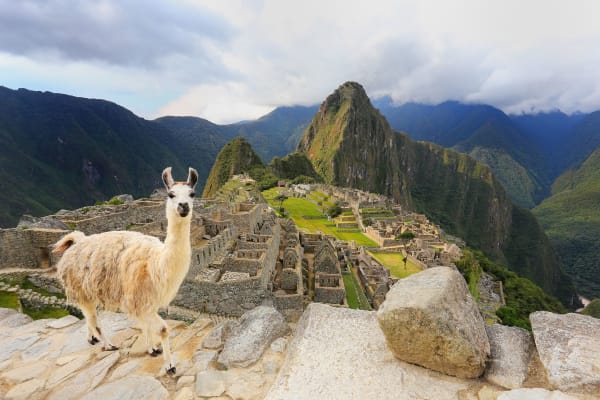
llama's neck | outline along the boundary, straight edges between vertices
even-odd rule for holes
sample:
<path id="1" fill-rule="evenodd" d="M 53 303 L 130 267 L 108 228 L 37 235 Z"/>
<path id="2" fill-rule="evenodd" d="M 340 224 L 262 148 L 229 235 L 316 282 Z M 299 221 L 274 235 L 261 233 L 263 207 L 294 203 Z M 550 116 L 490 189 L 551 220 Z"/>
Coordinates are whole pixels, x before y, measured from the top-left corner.
<path id="1" fill-rule="evenodd" d="M 184 219 L 178 217 L 176 221 L 169 220 L 161 258 L 162 276 L 166 277 L 166 291 L 165 296 L 167 301 L 171 301 L 178 290 L 189 269 L 191 255 L 190 232 L 190 218 Z"/>

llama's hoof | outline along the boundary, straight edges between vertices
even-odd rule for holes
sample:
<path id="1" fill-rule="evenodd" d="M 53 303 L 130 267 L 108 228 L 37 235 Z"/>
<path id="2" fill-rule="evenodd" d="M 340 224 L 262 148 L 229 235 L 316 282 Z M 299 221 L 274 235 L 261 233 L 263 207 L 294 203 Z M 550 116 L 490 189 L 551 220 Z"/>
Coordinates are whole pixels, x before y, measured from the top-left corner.
<path id="1" fill-rule="evenodd" d="M 95 344 L 99 343 L 99 339 L 94 336 L 92 336 L 88 341 L 91 345 L 95 345 Z"/>
<path id="2" fill-rule="evenodd" d="M 167 375 L 169 375 L 174 376 L 176 373 L 176 368 L 177 367 L 173 366 L 172 367 L 167 369 L 166 371 Z"/>
<path id="3" fill-rule="evenodd" d="M 119 349 L 118 347 L 113 345 L 111 345 L 103 347 L 103 350 L 106 351 L 115 351 Z"/>
<path id="4" fill-rule="evenodd" d="M 161 354 L 162 354 L 162 349 L 158 348 L 153 348 L 151 353 L 149 353 L 152 357 L 156 357 Z"/>

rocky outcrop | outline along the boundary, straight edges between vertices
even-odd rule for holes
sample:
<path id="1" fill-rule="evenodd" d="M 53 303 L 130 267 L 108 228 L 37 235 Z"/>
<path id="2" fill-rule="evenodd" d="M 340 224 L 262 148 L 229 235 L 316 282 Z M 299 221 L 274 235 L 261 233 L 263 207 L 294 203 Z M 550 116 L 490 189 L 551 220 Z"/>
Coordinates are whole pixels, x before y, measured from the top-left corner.
<path id="1" fill-rule="evenodd" d="M 211 319 L 201 318 L 188 326 L 178 321 L 167 321 L 171 329 L 171 348 L 177 364 L 177 375 L 173 377 L 166 376 L 162 358 L 147 356 L 145 341 L 133 322 L 124 314 L 100 311 L 99 320 L 103 330 L 121 350 L 106 353 L 98 346 L 91 346 L 87 341 L 86 322 L 69 315 L 60 319 L 28 320 L 18 326 L 12 326 L 11 320 L 21 315 L 12 310 L 0 308 L 0 398 L 9 400 L 68 399 L 149 399 L 153 400 L 174 399 L 180 400 L 206 396 L 217 397 L 223 395 L 233 399 L 262 399 L 275 377 L 275 373 L 281 365 L 284 356 L 276 350 L 268 349 L 251 369 L 233 368 L 226 371 L 217 371 L 215 362 L 219 352 L 200 348 L 201 344 L 211 330 L 212 324 Z M 220 379 L 213 382 L 215 376 Z"/>
<path id="2" fill-rule="evenodd" d="M 382 400 L 424 398 L 440 400 L 457 398 L 460 391 L 466 390 L 476 382 L 451 377 L 414 365 L 403 362 L 394 357 L 387 347 L 385 338 L 378 326 L 375 312 L 361 311 L 335 307 L 313 302 L 307 308 L 298 323 L 295 334 L 289 344 L 286 359 L 277 379 L 266 396 L 266 400 L 303 399 L 352 400 L 375 399 Z"/>
<path id="3" fill-rule="evenodd" d="M 534 339 L 542 363 L 545 369 L 550 384 L 563 391 L 598 395 L 600 391 L 600 320 L 595 318 L 572 313 L 563 315 L 540 311 L 532 313 L 530 317 Z"/>
<path id="4" fill-rule="evenodd" d="M 377 312 L 378 321 L 391 351 L 399 359 L 450 375 L 465 378 L 476 378 L 484 372 L 486 362 L 490 353 L 490 347 L 483 320 L 474 300 L 468 292 L 465 281 L 461 274 L 448 267 L 432 268 L 398 281 L 391 289 Z"/>
<path id="5" fill-rule="evenodd" d="M 506 388 L 512 389 L 521 388 L 527 376 L 529 363 L 530 362 L 532 338 L 530 333 L 524 329 L 515 327 L 510 327 L 498 324 L 485 327 L 486 329 L 490 344 L 491 354 L 490 361 L 485 373 L 485 378 L 490 382 Z"/>
<path id="6" fill-rule="evenodd" d="M 239 323 L 231 332 L 225 341 L 223 349 L 217 361 L 218 366 L 222 368 L 228 369 L 232 367 L 246 367 L 253 364 L 259 359 L 270 344 L 276 339 L 289 333 L 289 327 L 282 315 L 272 307 L 261 306 L 247 312 L 240 318 Z"/>
<path id="7" fill-rule="evenodd" d="M 497 398 L 497 400 L 578 400 L 579 397 L 572 396 L 559 391 L 552 391 L 540 388 L 529 388 L 527 389 L 517 389 L 502 393 Z"/>

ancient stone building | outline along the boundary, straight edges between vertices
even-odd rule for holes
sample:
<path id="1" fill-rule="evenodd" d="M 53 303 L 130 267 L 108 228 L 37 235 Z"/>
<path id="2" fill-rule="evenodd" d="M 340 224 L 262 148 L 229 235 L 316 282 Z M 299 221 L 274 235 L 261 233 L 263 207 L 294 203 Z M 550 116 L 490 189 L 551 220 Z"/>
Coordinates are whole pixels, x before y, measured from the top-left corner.
<path id="1" fill-rule="evenodd" d="M 314 302 L 321 302 L 333 304 L 344 304 L 345 294 L 345 290 L 338 258 L 336 250 L 331 240 L 323 239 L 315 251 L 313 266 L 315 275 L 314 298 Z"/>

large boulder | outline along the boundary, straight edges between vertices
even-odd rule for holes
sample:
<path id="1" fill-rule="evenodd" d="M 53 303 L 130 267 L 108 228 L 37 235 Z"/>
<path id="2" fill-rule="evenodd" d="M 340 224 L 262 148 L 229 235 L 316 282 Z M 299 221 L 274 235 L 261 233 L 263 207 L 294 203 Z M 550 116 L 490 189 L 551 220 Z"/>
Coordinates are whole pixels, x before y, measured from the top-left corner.
<path id="1" fill-rule="evenodd" d="M 491 352 L 491 359 L 485 373 L 485 378 L 490 382 L 509 389 L 514 389 L 522 387 L 523 383 L 527 377 L 529 363 L 531 355 L 531 347 L 532 341 L 531 334 L 523 328 L 512 327 L 496 324 L 486 327 L 490 344 Z"/>
<path id="2" fill-rule="evenodd" d="M 260 358 L 267 347 L 276 339 L 289 333 L 290 329 L 283 316 L 272 307 L 263 306 L 259 306 L 247 312 L 240 318 L 239 323 L 227 337 L 225 341 L 223 349 L 217 361 L 217 367 L 228 369 L 232 367 L 246 367 L 254 363 Z"/>
<path id="3" fill-rule="evenodd" d="M 549 382 L 556 388 L 566 392 L 600 394 L 600 320 L 592 317 L 572 313 L 564 315 L 541 311 L 530 314 L 530 319 L 535 343 L 542 363 L 545 369 Z"/>
<path id="4" fill-rule="evenodd" d="M 398 281 L 391 289 L 377 312 L 378 321 L 391 351 L 399 359 L 450 375 L 465 378 L 475 378 L 483 374 L 490 352 L 490 347 L 483 320 L 475 302 L 469 293 L 464 278 L 456 270 L 446 267 L 432 268 Z"/>
<path id="5" fill-rule="evenodd" d="M 473 385 L 480 385 L 479 381 L 469 381 L 449 376 L 398 360 L 389 350 L 384 337 L 377 323 L 375 312 L 354 310 L 317 303 L 312 303 L 307 307 L 298 323 L 294 336 L 289 344 L 285 361 L 276 380 L 267 395 L 265 400 L 310 400 L 314 399 L 341 400 L 356 400 L 371 399 L 384 400 L 407 399 L 420 399 L 453 400 L 458 398 L 459 393 L 468 390 Z"/>

